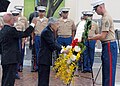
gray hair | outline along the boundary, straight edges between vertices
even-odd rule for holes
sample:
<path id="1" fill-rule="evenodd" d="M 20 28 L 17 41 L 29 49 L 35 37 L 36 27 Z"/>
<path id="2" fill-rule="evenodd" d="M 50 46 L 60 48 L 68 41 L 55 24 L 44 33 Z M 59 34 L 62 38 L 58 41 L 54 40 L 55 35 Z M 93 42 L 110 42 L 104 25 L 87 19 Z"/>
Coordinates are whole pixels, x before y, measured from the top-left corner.
<path id="1" fill-rule="evenodd" d="M 57 18 L 51 17 L 49 17 L 48 21 L 48 25 L 56 23 L 58 21 Z"/>

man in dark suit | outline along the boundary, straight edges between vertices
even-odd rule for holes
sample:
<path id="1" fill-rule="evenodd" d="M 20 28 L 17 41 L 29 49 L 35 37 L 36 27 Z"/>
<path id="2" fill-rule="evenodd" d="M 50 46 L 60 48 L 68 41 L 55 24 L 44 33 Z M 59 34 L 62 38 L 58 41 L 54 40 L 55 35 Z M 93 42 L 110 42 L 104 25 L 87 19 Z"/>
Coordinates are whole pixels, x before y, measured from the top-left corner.
<path id="1" fill-rule="evenodd" d="M 61 46 L 58 45 L 55 41 L 54 37 L 54 33 L 57 29 L 58 27 L 58 23 L 56 19 L 52 17 L 50 17 L 48 21 L 48 25 L 42 32 L 40 38 L 41 36 L 40 40 L 41 38 L 40 42 L 41 41 L 40 49 L 38 57 L 38 86 L 49 86 L 49 79 L 50 71 L 50 67 L 52 63 L 52 53 L 55 49 L 56 50 L 60 51 L 62 49 Z M 67 51 L 64 51 L 65 54 Z"/>
<path id="2" fill-rule="evenodd" d="M 3 16 L 3 21 L 4 19 L 5 24 L 1 31 L 0 32 L 0 37 L 1 53 L 1 58 L 2 72 L 3 76 L 2 74 L 2 79 L 1 86 L 14 86 L 16 72 L 17 70 L 17 64 L 20 60 L 20 53 L 18 45 L 19 43 L 19 38 L 26 37 L 28 36 L 33 32 L 35 24 L 36 24 L 36 20 L 34 18 L 33 23 L 31 23 L 29 27 L 23 32 L 21 31 L 17 31 L 15 27 L 13 27 L 15 20 L 12 14 L 8 13 Z"/>

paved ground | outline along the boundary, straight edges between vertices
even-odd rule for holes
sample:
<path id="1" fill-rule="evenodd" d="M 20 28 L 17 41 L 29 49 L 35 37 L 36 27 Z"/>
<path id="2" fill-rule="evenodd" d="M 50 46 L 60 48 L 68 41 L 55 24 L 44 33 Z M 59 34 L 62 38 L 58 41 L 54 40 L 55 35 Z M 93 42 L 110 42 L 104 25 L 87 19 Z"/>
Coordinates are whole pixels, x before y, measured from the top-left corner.
<path id="1" fill-rule="evenodd" d="M 30 72 L 31 70 L 30 66 L 24 66 L 24 68 L 23 72 L 19 73 L 20 75 L 21 80 L 20 78 L 20 80 L 16 80 L 15 85 L 16 86 L 37 86 L 37 81 L 38 75 L 37 77 L 37 72 Z M 93 86 L 91 77 L 91 73 L 82 73 L 78 71 L 76 71 L 75 74 L 79 75 L 79 77 L 75 77 L 72 82 L 70 86 Z M 50 78 L 50 86 L 65 86 L 59 79 L 55 78 L 55 74 L 51 69 Z M 120 74 L 117 73 L 120 71 L 120 66 L 118 65 L 117 64 L 117 68 L 116 81 L 116 86 L 120 86 Z M 96 75 L 98 72 L 100 64 L 95 63 L 93 70 L 94 72 L 94 78 L 96 78 L 96 76 Z M 97 79 L 96 80 L 96 82 L 95 86 L 102 86 L 101 83 L 101 70 L 100 72 Z M 1 67 L 0 69 L 0 80 L 1 78 Z"/>
<path id="2" fill-rule="evenodd" d="M 37 77 L 37 72 L 31 72 L 31 59 L 30 61 L 31 57 L 31 52 L 28 48 L 27 46 L 26 50 L 27 50 L 25 57 L 24 65 L 24 69 L 23 72 L 19 73 L 20 75 L 21 80 L 20 78 L 20 80 L 16 80 L 15 85 L 16 86 L 37 86 L 38 80 L 37 82 L 38 75 Z M 75 74 L 79 75 L 79 77 L 74 77 L 74 78 L 70 86 L 93 86 L 92 80 L 91 77 L 91 73 L 81 73 L 80 71 L 76 71 Z M 62 82 L 62 81 L 57 78 L 55 78 L 55 74 L 52 70 L 52 66 L 51 68 L 50 79 L 50 86 L 65 86 Z M 100 57 L 100 53 L 96 53 L 95 58 L 95 62 L 93 67 L 94 79 L 95 79 L 101 64 Z M 118 56 L 117 70 L 116 75 L 116 86 L 120 86 L 120 74 L 117 73 L 120 71 L 120 56 Z M 95 86 L 102 86 L 101 83 L 101 70 L 96 80 Z M 1 75 L 2 70 L 1 69 L 1 65 L 0 68 L 0 79 L 1 81 L 1 77 L 2 73 Z"/>

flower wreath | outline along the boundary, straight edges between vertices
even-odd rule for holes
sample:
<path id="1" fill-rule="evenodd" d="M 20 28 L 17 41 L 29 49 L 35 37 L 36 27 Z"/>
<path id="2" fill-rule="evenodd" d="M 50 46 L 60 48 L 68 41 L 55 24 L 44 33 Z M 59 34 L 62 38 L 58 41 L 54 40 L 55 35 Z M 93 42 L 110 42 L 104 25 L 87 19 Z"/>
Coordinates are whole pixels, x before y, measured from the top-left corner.
<path id="1" fill-rule="evenodd" d="M 57 58 L 54 64 L 53 70 L 56 71 L 56 77 L 57 77 L 61 78 L 59 79 L 62 80 L 64 84 L 69 85 L 71 83 L 72 79 L 74 76 L 75 69 L 77 68 L 77 64 L 79 59 L 80 59 L 81 55 L 84 51 L 86 48 L 86 46 L 84 44 L 88 37 L 88 32 L 90 27 L 91 29 L 91 21 L 92 20 L 88 19 L 87 18 L 85 26 L 83 27 L 85 27 L 82 37 L 82 41 L 80 42 L 78 42 L 78 39 L 73 40 L 71 45 L 69 45 L 66 47 L 62 47 L 62 51 L 61 49 L 61 54 L 59 54 L 59 58 Z M 62 53 L 64 50 L 68 50 L 70 52 L 66 54 L 64 53 Z"/>

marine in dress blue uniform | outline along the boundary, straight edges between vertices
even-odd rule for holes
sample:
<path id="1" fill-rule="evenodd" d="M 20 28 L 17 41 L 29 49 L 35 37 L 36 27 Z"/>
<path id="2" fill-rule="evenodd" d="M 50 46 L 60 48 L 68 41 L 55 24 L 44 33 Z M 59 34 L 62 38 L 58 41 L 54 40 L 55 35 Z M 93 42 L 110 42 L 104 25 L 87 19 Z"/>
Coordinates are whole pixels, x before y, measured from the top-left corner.
<path id="1" fill-rule="evenodd" d="M 92 72 L 92 68 L 94 60 L 95 46 L 96 40 L 87 40 L 85 43 L 86 48 L 84 52 L 83 53 L 83 71 L 81 72 Z M 98 33 L 99 29 L 98 31 L 98 27 L 97 22 L 96 24 L 93 20 L 92 22 L 92 26 L 89 31 L 88 36 L 93 36 Z M 84 19 L 91 18 L 92 19 L 94 12 L 92 11 L 84 11 L 82 12 Z"/>
<path id="2" fill-rule="evenodd" d="M 11 12 L 14 17 L 15 21 L 14 26 L 18 31 L 18 24 L 17 26 L 18 18 L 20 15 L 20 11 L 18 10 L 12 10 Z M 21 49 L 22 45 L 22 40 L 21 39 L 23 38 L 19 38 L 18 44 L 20 44 L 18 46 L 20 51 L 20 55 L 21 59 L 20 60 L 18 64 L 17 63 L 17 68 L 19 68 L 19 63 L 22 61 L 22 57 L 21 57 L 22 55 L 21 51 L 22 47 Z M 16 79 L 20 79 L 20 77 L 18 73 L 18 69 L 16 72 Z M 20 24 L 19 26 L 21 27 Z"/>
<path id="3" fill-rule="evenodd" d="M 102 86 L 115 86 L 115 77 L 116 71 L 117 55 L 117 45 L 115 37 L 115 32 L 112 18 L 108 13 L 105 7 L 105 4 L 103 0 L 94 0 L 91 5 L 92 5 L 95 11 L 98 15 L 102 15 L 102 19 L 101 20 L 102 24 L 100 30 L 100 34 L 95 35 L 94 37 L 88 38 L 88 39 L 92 40 L 90 39 L 100 40 L 102 44 L 102 58 L 101 56 L 102 62 Z"/>
<path id="4" fill-rule="evenodd" d="M 47 26 L 48 20 L 45 16 L 46 11 L 46 7 L 44 6 L 38 6 L 37 9 L 39 12 L 38 16 L 39 15 L 37 18 L 37 22 L 34 32 L 34 36 L 32 36 L 34 41 L 35 47 L 36 61 L 35 67 L 35 71 L 39 70 L 38 69 L 38 55 L 40 47 L 40 42 L 41 44 L 40 39 L 40 35 L 43 29 Z"/>
<path id="5" fill-rule="evenodd" d="M 58 20 L 59 24 L 59 27 L 57 31 L 57 42 L 61 45 L 66 46 L 71 44 L 72 43 L 72 39 L 74 38 L 76 28 L 73 20 L 69 19 L 68 16 L 70 8 L 68 8 L 64 7 L 66 8 L 61 8 L 60 12 L 61 10 L 61 16 Z"/>
<path id="6" fill-rule="evenodd" d="M 16 20 L 15 25 L 14 25 L 18 31 L 23 31 L 28 27 L 28 23 L 27 18 L 21 15 L 23 7 L 24 6 L 16 6 L 14 7 L 16 10 L 11 11 L 14 16 L 15 16 Z M 21 52 L 21 61 L 18 65 L 18 71 L 21 72 L 22 72 L 23 68 L 24 57 L 25 47 L 25 42 L 26 38 L 23 38 L 19 39 L 19 48 Z"/>

